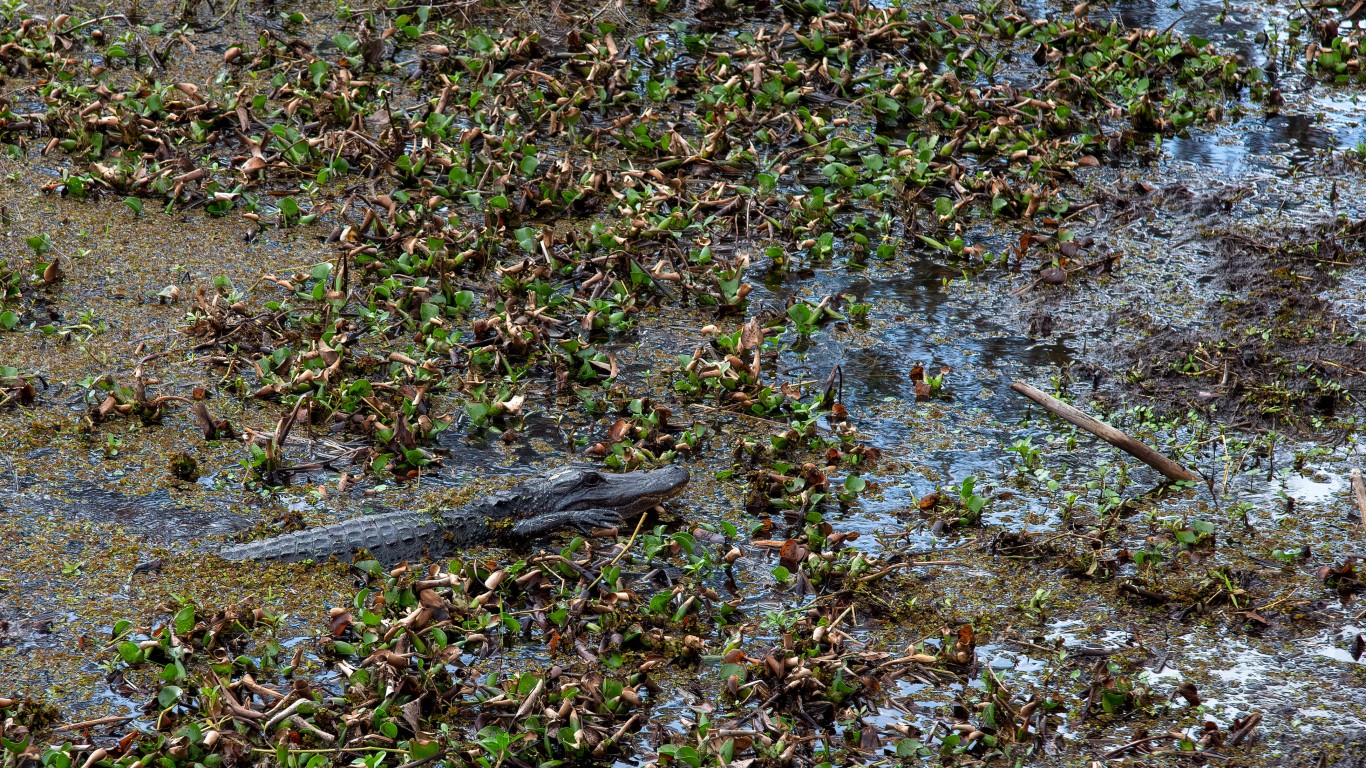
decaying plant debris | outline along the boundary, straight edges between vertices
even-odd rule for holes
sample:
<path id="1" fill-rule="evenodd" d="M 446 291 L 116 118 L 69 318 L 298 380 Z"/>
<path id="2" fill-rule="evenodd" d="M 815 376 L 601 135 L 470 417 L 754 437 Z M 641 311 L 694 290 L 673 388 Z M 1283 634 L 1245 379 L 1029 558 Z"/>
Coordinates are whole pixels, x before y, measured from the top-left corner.
<path id="1" fill-rule="evenodd" d="M 1219 267 L 1229 294 L 1210 310 L 1218 320 L 1217 327 L 1189 333 L 1174 329 L 1157 329 L 1134 353 L 1134 379 L 1166 407 L 1214 408 L 1224 420 L 1251 426 L 1273 424 L 1307 431 L 1331 422 L 1340 409 L 1354 414 L 1361 399 L 1366 353 L 1359 342 L 1356 324 L 1323 296 L 1357 260 L 1361 252 L 1362 222 L 1335 221 L 1287 233 L 1270 241 L 1250 233 L 1229 232 L 1219 240 Z"/>
<path id="2" fill-rule="evenodd" d="M 1349 217 L 1271 243 L 1227 232 L 1220 242 L 1229 300 L 1197 337 L 1151 335 L 1124 393 L 1163 391 L 1162 408 L 1113 413 L 1126 428 L 1199 468 L 1208 487 L 1139 487 L 1122 461 L 1050 461 L 1078 444 L 1075 431 L 1014 441 L 1014 476 L 941 475 L 894 509 L 876 534 L 851 528 L 851 515 L 912 467 L 861 431 L 879 406 L 855 400 L 843 366 L 806 353 L 836 334 L 873 334 L 918 318 L 880 315 L 875 299 L 819 279 L 837 271 L 886 281 L 921 264 L 1019 302 L 1109 284 L 1127 265 L 1089 225 L 1120 206 L 1157 207 L 1147 196 L 1094 193 L 1087 180 L 1152 160 L 1162 142 L 1285 105 L 1284 78 L 1194 34 L 1127 27 L 1086 3 L 1044 14 L 1005 3 L 919 8 L 833 0 L 659 2 L 595 6 L 146 4 L 100 10 L 0 4 L 0 135 L 7 153 L 0 277 L 0 437 L 16 444 L 0 475 L 18 494 L 51 485 L 36 514 L 0 520 L 13 566 L 0 558 L 0 612 L 0 669 L 56 657 L 97 677 L 101 703 L 83 710 L 70 686 L 0 692 L 2 766 L 117 768 L 278 764 L 288 768 L 589 763 L 763 765 L 1263 760 L 1304 754 L 1284 712 L 1261 706 L 1216 709 L 1221 681 L 1190 667 L 1178 686 L 1163 676 L 1194 629 L 1286 644 L 1342 628 L 1361 583 L 1347 531 L 1306 542 L 1275 513 L 1235 499 L 1238 478 L 1275 470 L 1277 437 L 1214 426 L 1208 403 L 1267 422 L 1350 430 L 1358 399 L 1355 331 L 1316 296 L 1354 262 L 1361 225 Z M 706 476 L 684 502 L 653 512 L 612 538 L 547 540 L 525 551 L 473 551 L 444 563 L 223 564 L 187 542 L 101 521 L 47 528 L 80 507 L 83 463 L 105 462 L 125 507 L 225 517 L 218 493 L 245 500 L 239 540 L 315 523 L 338 507 L 452 501 L 490 486 L 431 490 L 471 456 L 463 441 L 621 470 L 686 460 Z M 1350 80 L 1358 68 L 1352 34 L 1318 28 L 1320 42 L 1269 40 L 1272 61 L 1302 61 L 1303 77 Z M 901 421 L 931 420 L 955 399 L 960 372 L 926 359 L 886 373 L 909 380 Z M 1323 762 L 1352 760 L 1360 747 L 1335 731 L 1312 745 Z M 1055 627 L 1086 624 L 1104 643 L 1063 643 Z M 1051 336 L 1052 316 L 1037 313 L 1028 335 Z M 1026 524 L 1001 523 L 1000 507 L 1025 508 Z M 1048 389 L 1075 398 L 1071 370 Z M 112 587 L 69 590 L 55 575 Z M 160 228 L 184 235 L 161 256 Z M 108 255 L 84 243 L 147 251 Z"/>

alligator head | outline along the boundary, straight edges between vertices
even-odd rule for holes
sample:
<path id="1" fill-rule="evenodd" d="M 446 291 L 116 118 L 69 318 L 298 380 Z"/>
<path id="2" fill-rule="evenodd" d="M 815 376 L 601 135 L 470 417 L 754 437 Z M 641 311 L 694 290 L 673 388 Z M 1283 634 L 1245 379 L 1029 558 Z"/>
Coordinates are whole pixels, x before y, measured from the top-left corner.
<path id="1" fill-rule="evenodd" d="M 625 517 L 643 512 L 678 494 L 689 480 L 689 472 L 681 466 L 673 465 L 650 471 L 637 471 L 619 474 L 600 471 L 592 468 L 573 467 L 555 471 L 545 478 L 544 496 L 559 510 L 610 509 L 619 511 Z"/>

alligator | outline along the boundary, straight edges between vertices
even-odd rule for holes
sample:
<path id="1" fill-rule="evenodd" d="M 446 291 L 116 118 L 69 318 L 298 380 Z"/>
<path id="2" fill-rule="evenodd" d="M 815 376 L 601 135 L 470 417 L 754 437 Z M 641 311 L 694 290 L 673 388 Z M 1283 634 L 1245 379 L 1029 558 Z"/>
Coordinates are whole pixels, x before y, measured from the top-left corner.
<path id="1" fill-rule="evenodd" d="M 624 516 L 635 516 L 678 494 L 690 478 L 684 467 L 670 466 L 661 469 L 614 474 L 581 467 L 565 468 L 453 509 L 428 512 L 402 511 L 353 518 L 337 523 L 227 547 L 217 553 L 225 559 L 295 562 L 349 556 L 357 550 L 364 550 L 383 563 L 416 558 L 424 554 L 435 557 L 470 545 L 519 543 L 572 525 L 582 530 L 620 525 Z"/>

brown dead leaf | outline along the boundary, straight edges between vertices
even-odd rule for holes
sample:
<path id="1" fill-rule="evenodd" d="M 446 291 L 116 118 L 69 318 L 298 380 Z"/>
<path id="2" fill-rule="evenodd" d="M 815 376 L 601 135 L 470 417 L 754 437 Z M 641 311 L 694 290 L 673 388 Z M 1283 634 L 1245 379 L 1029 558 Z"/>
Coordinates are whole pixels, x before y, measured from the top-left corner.
<path id="1" fill-rule="evenodd" d="M 792 539 L 788 539 L 782 546 L 779 552 L 779 558 L 782 565 L 790 570 L 795 569 L 801 562 L 805 561 L 810 551 L 808 548 Z"/>
<path id="2" fill-rule="evenodd" d="M 331 616 L 329 624 L 330 632 L 332 637 L 340 637 L 353 623 L 353 619 L 349 612 L 342 611 Z"/>
<path id="3" fill-rule="evenodd" d="M 740 341 L 740 354 L 742 355 L 751 350 L 759 348 L 762 344 L 764 339 L 763 329 L 757 317 L 753 317 L 743 326 Z"/>
<path id="4" fill-rule="evenodd" d="M 612 426 L 609 430 L 608 439 L 609 443 L 617 443 L 627 439 L 631 430 L 631 423 L 623 418 L 619 418 Z"/>
<path id="5" fill-rule="evenodd" d="M 1196 685 L 1188 681 L 1184 681 L 1175 688 L 1174 695 L 1178 695 L 1192 706 L 1199 706 L 1201 702 Z"/>

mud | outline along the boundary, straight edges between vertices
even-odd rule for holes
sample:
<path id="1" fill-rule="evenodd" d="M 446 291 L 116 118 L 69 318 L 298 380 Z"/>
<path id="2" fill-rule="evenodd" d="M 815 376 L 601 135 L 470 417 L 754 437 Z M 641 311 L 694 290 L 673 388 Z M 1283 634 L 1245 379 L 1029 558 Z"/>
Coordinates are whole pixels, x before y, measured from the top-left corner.
<path id="1" fill-rule="evenodd" d="M 1146 337 L 1112 364 L 1123 373 L 1123 384 L 1163 412 L 1195 408 L 1230 425 L 1250 429 L 1280 429 L 1327 438 L 1336 428 L 1360 422 L 1365 354 L 1360 344 L 1357 324 L 1325 295 L 1339 287 L 1341 276 L 1352 272 L 1361 254 L 1360 225 L 1343 220 L 1274 232 L 1232 232 L 1205 235 L 1214 248 L 1210 286 L 1216 295 L 1204 308 L 1203 321 L 1197 329 L 1147 324 L 1149 317 L 1132 318 Z M 1192 201 L 1190 208 L 1231 209 L 1233 204 L 1219 200 Z"/>

